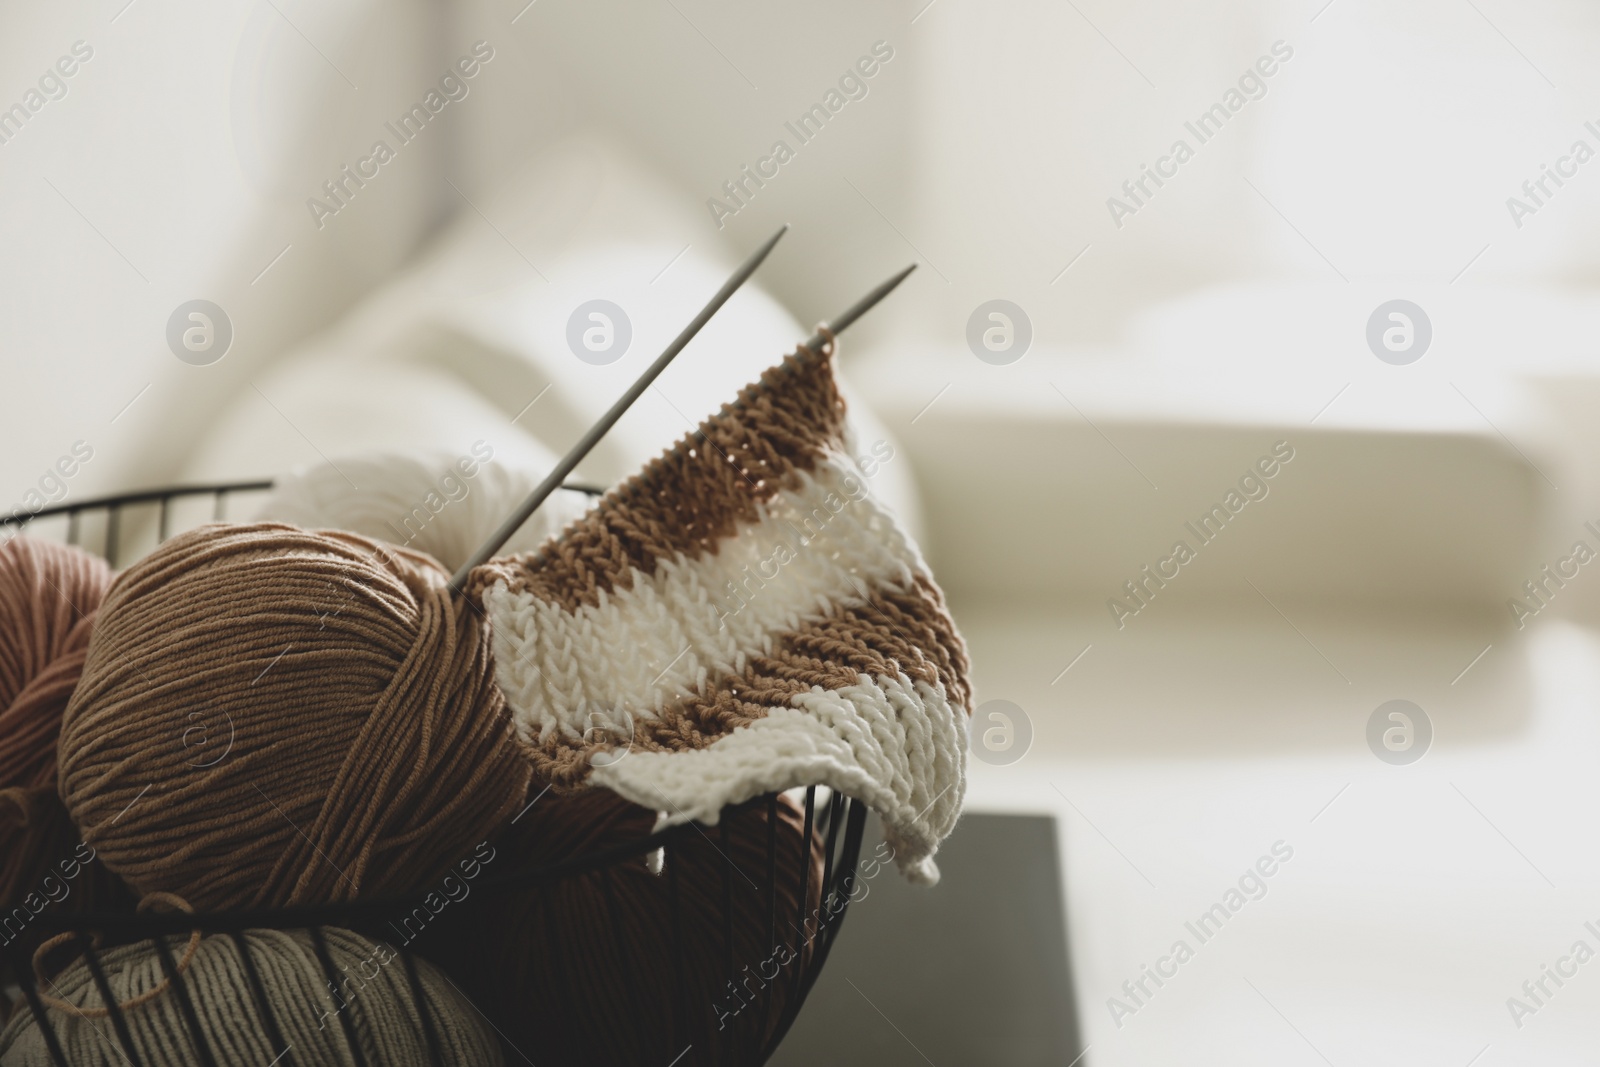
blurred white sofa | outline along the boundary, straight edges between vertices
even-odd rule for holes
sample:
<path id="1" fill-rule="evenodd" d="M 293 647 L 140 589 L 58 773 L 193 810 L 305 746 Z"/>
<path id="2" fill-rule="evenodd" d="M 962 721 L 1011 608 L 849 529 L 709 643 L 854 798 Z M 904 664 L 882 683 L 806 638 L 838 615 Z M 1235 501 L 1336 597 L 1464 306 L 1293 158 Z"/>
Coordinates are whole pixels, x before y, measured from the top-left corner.
<path id="1" fill-rule="evenodd" d="M 615 399 L 706 301 L 745 252 L 705 242 L 701 220 L 649 168 L 600 136 L 583 136 L 546 149 L 487 194 L 468 193 L 471 207 L 414 266 L 352 310 L 333 327 L 288 354 L 217 410 L 181 475 L 184 482 L 278 475 L 293 468 L 374 452 L 463 455 L 477 442 L 489 442 L 498 463 L 543 473 Z M 608 486 L 692 429 L 810 332 L 762 289 L 757 276 L 735 295 L 578 469 L 581 480 Z M 631 322 L 632 340 L 624 356 L 602 367 L 582 361 L 567 347 L 567 320 L 577 306 L 597 297 L 620 305 Z M 908 464 L 890 465 L 873 484 L 915 530 L 920 522 Z M 861 452 L 890 436 L 863 402 L 850 397 Z"/>

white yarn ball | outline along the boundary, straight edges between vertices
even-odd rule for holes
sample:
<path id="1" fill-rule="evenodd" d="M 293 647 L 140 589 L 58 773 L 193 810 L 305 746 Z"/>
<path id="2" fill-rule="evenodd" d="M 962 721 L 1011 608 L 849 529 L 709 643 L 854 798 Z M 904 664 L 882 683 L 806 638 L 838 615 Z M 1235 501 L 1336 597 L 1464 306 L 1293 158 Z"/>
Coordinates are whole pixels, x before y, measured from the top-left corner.
<path id="1" fill-rule="evenodd" d="M 448 570 L 455 571 L 483 543 L 548 472 L 504 465 L 483 457 L 489 450 L 477 443 L 478 454 L 452 456 L 438 451 L 423 455 L 380 454 L 345 458 L 299 470 L 280 479 L 255 518 L 287 522 L 307 528 L 331 528 L 349 531 L 430 554 Z M 575 490 L 556 490 L 496 554 L 505 555 L 532 550 L 591 508 L 595 498 Z"/>

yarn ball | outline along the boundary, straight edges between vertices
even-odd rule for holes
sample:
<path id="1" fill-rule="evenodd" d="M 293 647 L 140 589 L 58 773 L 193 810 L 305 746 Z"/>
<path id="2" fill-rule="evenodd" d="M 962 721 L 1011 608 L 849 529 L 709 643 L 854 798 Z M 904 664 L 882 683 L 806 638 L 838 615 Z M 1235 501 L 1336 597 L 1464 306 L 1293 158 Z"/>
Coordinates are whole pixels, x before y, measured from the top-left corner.
<path id="1" fill-rule="evenodd" d="M 0 547 L 0 909 L 9 923 L 7 940 L 29 921 L 15 912 L 24 907 L 30 915 L 52 905 L 84 910 L 118 896 L 114 879 L 80 850 L 77 834 L 57 795 L 57 746 L 63 714 L 82 671 L 96 615 L 113 575 L 102 560 L 74 547 L 17 536 Z"/>
<path id="2" fill-rule="evenodd" d="M 645 856 L 563 878 L 538 888 L 495 892 L 435 929 L 426 949 L 462 983 L 463 989 L 501 1026 L 511 1046 L 541 1065 L 601 1067 L 670 1063 L 692 1043 L 680 1066 L 761 1062 L 754 1050 L 767 1045 L 785 1010 L 802 998 L 801 980 L 815 945 L 823 859 L 820 834 L 805 848 L 802 810 L 780 795 L 775 826 L 777 924 L 769 943 L 767 880 L 768 809 L 764 797 L 724 812 L 719 826 L 685 834 L 665 850 L 664 868 L 653 874 Z M 543 866 L 640 840 L 653 830 L 657 814 L 598 787 L 569 795 L 545 794 L 495 845 L 505 869 Z M 675 965 L 670 868 L 675 865 L 683 969 Z M 800 886 L 809 862 L 809 882 L 804 903 Z M 725 927 L 733 932 L 731 953 L 724 939 Z"/>
<path id="3" fill-rule="evenodd" d="M 448 590 L 448 575 L 430 558 L 352 534 L 269 524 L 211 524 L 175 537 L 117 577 L 101 608 L 80 683 L 65 713 L 60 742 L 60 794 L 86 842 L 139 893 L 170 892 L 201 910 L 339 902 L 418 890 L 446 872 L 463 851 L 487 837 L 523 806 L 530 773 L 492 674 L 485 621 Z"/>
<path id="4" fill-rule="evenodd" d="M 342 977 L 332 993 L 307 931 L 247 930 L 241 936 L 254 966 L 280 1041 L 274 1040 L 241 957 L 240 942 L 230 935 L 203 936 L 180 977 L 198 1018 L 201 1034 L 217 1064 L 295 1063 L 320 1065 L 418 1065 L 432 1062 L 419 1012 L 428 1011 L 445 1064 L 494 1067 L 504 1062 L 493 1030 L 438 970 L 419 958 L 415 961 L 425 1004 L 414 996 L 404 961 L 391 947 L 340 928 L 322 929 L 330 960 Z M 97 954 L 119 1006 L 154 993 L 150 999 L 122 1010 L 140 1063 L 172 1067 L 203 1062 L 175 992 L 168 985 L 154 944 L 147 941 L 104 950 Z M 86 1017 L 58 1006 L 46 1012 L 69 1062 L 80 1067 L 127 1067 L 89 968 L 81 958 L 45 986 L 52 997 L 91 1013 Z M 23 1004 L 0 1035 L 0 1062 L 18 1067 L 49 1067 L 53 1062 L 34 1014 Z M 178 935 L 167 939 L 173 960 L 181 960 L 190 938 Z M 362 1059 L 351 1050 L 341 1015 L 353 1025 Z"/>
<path id="5" fill-rule="evenodd" d="M 281 478 L 259 508 L 257 519 L 286 522 L 306 527 L 346 530 L 429 554 L 452 572 L 466 562 L 543 479 L 547 471 L 483 458 L 488 449 L 480 441 L 473 452 L 454 457 L 441 451 L 422 455 L 382 454 L 350 457 L 301 469 Z M 534 550 L 592 507 L 592 498 L 578 491 L 556 490 L 499 550 L 502 556 Z"/>

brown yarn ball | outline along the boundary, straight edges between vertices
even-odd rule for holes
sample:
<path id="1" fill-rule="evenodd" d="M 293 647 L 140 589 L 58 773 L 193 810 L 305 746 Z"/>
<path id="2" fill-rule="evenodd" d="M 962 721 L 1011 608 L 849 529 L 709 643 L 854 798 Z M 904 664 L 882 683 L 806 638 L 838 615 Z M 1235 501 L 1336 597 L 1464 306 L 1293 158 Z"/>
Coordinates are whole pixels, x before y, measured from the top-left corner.
<path id="1" fill-rule="evenodd" d="M 351 534 L 268 524 L 212 524 L 173 538 L 116 579 L 101 609 L 79 685 L 66 712 L 60 742 L 60 794 L 86 841 L 139 893 L 173 892 L 197 908 L 268 907 L 345 901 L 417 890 L 446 872 L 462 851 L 489 836 L 523 805 L 530 773 L 493 676 L 485 620 L 448 591 L 448 575 L 430 558 Z"/>
<path id="2" fill-rule="evenodd" d="M 786 797 L 778 797 L 775 845 L 778 955 L 768 940 L 767 864 L 768 810 L 765 798 L 724 812 L 725 842 L 721 826 L 687 834 L 666 851 L 662 873 L 651 873 L 644 857 L 566 878 L 542 888 L 501 891 L 460 909 L 455 922 L 436 931 L 426 948 L 503 1029 L 512 1046 L 542 1065 L 601 1067 L 672 1063 L 691 1044 L 678 1066 L 757 1063 L 752 1053 L 772 1036 L 784 1011 L 799 999 L 802 975 L 813 951 L 823 870 L 821 839 L 814 831 L 810 850 L 804 846 L 802 810 Z M 647 837 L 657 814 L 597 787 L 567 796 L 546 793 L 495 845 L 501 871 L 555 863 Z M 675 966 L 670 867 L 676 866 L 683 967 Z M 732 919 L 732 976 L 724 936 L 724 916 Z M 806 901 L 801 904 L 801 879 L 808 859 L 811 867 Z M 734 974 L 748 983 L 736 993 L 727 983 Z"/>
<path id="3" fill-rule="evenodd" d="M 74 547 L 16 536 L 0 547 L 0 944 L 11 941 L 30 922 L 17 909 L 34 914 L 50 905 L 80 911 L 109 903 L 120 896 L 114 879 L 96 862 L 83 863 L 78 836 L 57 795 L 57 746 L 63 714 L 82 671 L 96 614 L 112 580 L 112 570 L 98 558 Z"/>

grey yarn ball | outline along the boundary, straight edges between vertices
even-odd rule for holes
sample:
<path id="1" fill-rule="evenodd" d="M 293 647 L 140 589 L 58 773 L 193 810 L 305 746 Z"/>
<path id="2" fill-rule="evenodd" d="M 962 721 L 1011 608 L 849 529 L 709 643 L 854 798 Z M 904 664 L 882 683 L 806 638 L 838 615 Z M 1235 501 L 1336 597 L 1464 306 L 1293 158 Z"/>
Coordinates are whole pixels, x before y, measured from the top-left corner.
<path id="1" fill-rule="evenodd" d="M 249 930 L 243 934 L 288 1056 L 271 1039 L 232 935 L 203 936 L 181 977 L 214 1060 L 220 1064 L 261 1065 L 292 1060 L 303 1067 L 344 1067 L 358 1062 L 348 1044 L 341 1015 L 351 1023 L 366 1063 L 391 1067 L 429 1064 L 429 1049 L 418 1012 L 428 1011 L 444 1063 L 469 1067 L 500 1067 L 504 1061 L 493 1029 L 438 969 L 417 958 L 416 963 L 426 1005 L 417 1004 L 403 958 L 388 946 L 340 928 L 323 929 L 330 959 L 341 976 L 337 996 L 331 989 L 306 931 Z M 170 988 L 123 1012 L 140 1062 L 170 1067 L 201 1063 L 175 991 Z M 85 1018 L 54 1006 L 46 1012 L 70 1064 L 78 1067 L 126 1067 L 111 1019 L 104 1016 Z M 123 1004 L 160 987 L 165 976 L 153 945 L 149 941 L 105 950 L 98 954 L 114 996 Z M 23 1001 L 0 1036 L 0 1063 L 22 1067 L 49 1067 L 54 1063 L 33 1014 Z M 104 1006 L 86 963 L 80 959 L 43 986 L 40 992 L 87 1010 Z M 190 938 L 176 935 L 167 939 L 174 961 L 182 960 Z"/>

